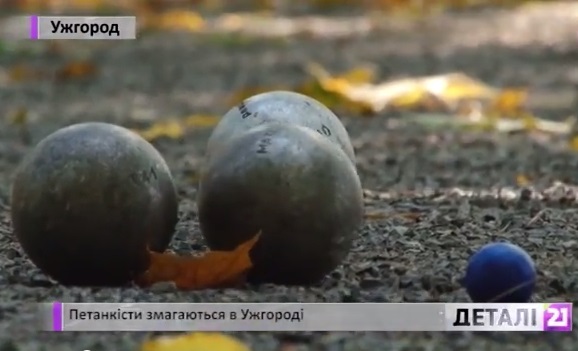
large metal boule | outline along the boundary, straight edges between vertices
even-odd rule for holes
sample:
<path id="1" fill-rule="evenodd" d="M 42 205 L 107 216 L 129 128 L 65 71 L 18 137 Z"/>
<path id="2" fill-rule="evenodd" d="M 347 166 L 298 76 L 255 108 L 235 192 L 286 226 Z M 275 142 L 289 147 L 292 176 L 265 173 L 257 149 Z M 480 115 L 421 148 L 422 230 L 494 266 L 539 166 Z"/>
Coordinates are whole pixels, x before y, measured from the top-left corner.
<path id="1" fill-rule="evenodd" d="M 338 117 L 328 108 L 318 101 L 308 96 L 299 93 L 287 91 L 271 91 L 250 97 L 228 111 L 222 118 L 214 130 L 208 142 L 207 151 L 207 160 L 216 151 L 235 137 L 256 126 L 273 122 L 293 124 L 309 128 L 326 137 L 340 147 L 355 165 L 355 154 L 347 131 Z"/>
<path id="2" fill-rule="evenodd" d="M 172 238 L 177 219 L 177 196 L 170 171 L 163 158 L 153 146 L 136 134 L 122 127 L 104 123 L 81 123 L 58 130 L 41 141 L 23 161 L 16 173 L 12 189 L 11 207 L 12 222 L 15 234 L 23 249 L 33 263 L 48 275 L 66 285 L 95 286 L 111 286 L 125 284 L 149 266 L 147 248 L 160 252 L 165 250 Z"/>
<path id="3" fill-rule="evenodd" d="M 250 277 L 252 281 L 288 284 L 310 284 L 318 281 L 340 264 L 349 251 L 356 232 L 362 221 L 363 205 L 361 184 L 354 165 L 343 151 L 318 133 L 308 128 L 289 124 L 272 123 L 258 126 L 231 140 L 214 154 L 201 176 L 197 202 L 201 228 L 208 245 L 215 250 L 231 250 L 261 231 L 261 237 L 250 253 L 254 265 Z"/>

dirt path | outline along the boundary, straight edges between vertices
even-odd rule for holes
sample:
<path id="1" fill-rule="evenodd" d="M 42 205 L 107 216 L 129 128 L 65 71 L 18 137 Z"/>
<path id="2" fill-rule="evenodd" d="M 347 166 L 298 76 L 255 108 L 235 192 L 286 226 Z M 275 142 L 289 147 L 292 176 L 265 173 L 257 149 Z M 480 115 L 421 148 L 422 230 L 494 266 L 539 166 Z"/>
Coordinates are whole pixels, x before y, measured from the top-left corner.
<path id="1" fill-rule="evenodd" d="M 578 154 L 564 151 L 562 141 L 524 137 L 395 127 L 395 116 L 382 116 L 372 119 L 343 116 L 357 150 L 358 165 L 367 192 L 367 207 L 372 210 L 421 214 L 418 222 L 408 222 L 399 216 L 367 221 L 346 264 L 319 286 L 308 288 L 269 286 L 240 290 L 194 292 L 148 291 L 133 289 L 67 289 L 52 284 L 24 258 L 9 229 L 7 205 L 11 171 L 29 147 L 23 144 L 15 128 L 3 120 L 0 125 L 0 322 L 0 350 L 38 351 L 51 348 L 66 351 L 135 350 L 145 334 L 38 334 L 34 328 L 31 302 L 41 301 L 251 301 L 329 301 L 340 302 L 387 301 L 467 301 L 457 282 L 472 251 L 491 240 L 508 239 L 530 251 L 541 271 L 536 301 L 576 301 L 578 297 L 577 259 L 578 211 L 575 205 L 578 189 L 553 182 L 578 183 Z M 66 44 L 64 51 L 55 54 L 42 49 L 42 42 L 30 46 L 37 53 L 0 54 L 1 69 L 16 63 L 34 64 L 45 68 L 56 67 L 73 56 L 88 56 L 99 64 L 100 74 L 89 81 L 52 83 L 44 79 L 28 83 L 0 85 L 0 113 L 5 116 L 23 105 L 29 110 L 33 141 L 61 126 L 76 121 L 98 120 L 133 125 L 161 116 L 181 116 L 202 112 L 221 114 L 229 108 L 221 101 L 232 91 L 243 85 L 290 85 L 303 79 L 302 64 L 315 60 L 337 70 L 368 61 L 378 64 L 384 78 L 438 73 L 460 70 L 494 84 L 520 85 L 573 92 L 578 82 L 578 10 L 574 8 L 545 14 L 541 10 L 516 21 L 506 13 L 442 17 L 417 27 L 390 26 L 364 37 L 329 39 L 262 40 L 239 43 L 224 40 L 222 36 L 201 38 L 188 35 L 154 34 L 137 41 L 108 44 Z M 575 350 L 576 335 L 436 333 L 254 333 L 239 335 L 260 351 L 275 350 L 285 341 L 297 344 L 295 350 L 343 351 L 348 350 L 502 350 Z M 157 144 L 172 168 L 181 194 L 182 221 L 172 248 L 183 253 L 202 248 L 194 209 L 195 185 L 192 180 L 210 130 L 191 132 L 183 141 L 162 141 Z M 515 176 L 524 174 L 534 183 L 533 200 L 520 199 Z M 542 114 L 553 119 L 565 118 L 576 111 L 576 104 L 570 103 L 543 110 Z"/>

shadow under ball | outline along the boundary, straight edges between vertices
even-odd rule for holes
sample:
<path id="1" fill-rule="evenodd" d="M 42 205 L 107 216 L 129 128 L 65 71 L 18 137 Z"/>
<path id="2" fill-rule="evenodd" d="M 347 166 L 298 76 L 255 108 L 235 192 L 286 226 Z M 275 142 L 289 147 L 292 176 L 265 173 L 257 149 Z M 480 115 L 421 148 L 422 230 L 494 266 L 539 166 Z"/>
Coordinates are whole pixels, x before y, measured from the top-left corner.
<path id="1" fill-rule="evenodd" d="M 243 133 L 257 126 L 270 123 L 286 123 L 310 128 L 337 145 L 343 150 L 351 161 L 355 164 L 355 154 L 347 131 L 339 118 L 328 108 L 318 101 L 308 96 L 299 93 L 288 91 L 271 91 L 250 97 L 228 111 L 222 118 L 214 130 L 208 142 L 207 149 L 207 159 L 222 146 L 227 145 L 230 140 Z"/>
<path id="2" fill-rule="evenodd" d="M 91 286 L 113 286 L 125 284 L 148 267 L 147 245 L 153 251 L 163 252 L 171 241 L 178 218 L 178 206 L 176 192 L 170 171 L 163 158 L 153 146 L 136 134 L 122 127 L 104 123 L 81 123 L 61 129 L 43 139 L 23 161 L 16 173 L 12 189 L 11 207 L 14 232 L 24 251 L 43 272 L 65 285 Z"/>
<path id="3" fill-rule="evenodd" d="M 355 168 L 345 153 L 325 138 L 308 128 L 284 124 L 270 124 L 257 127 L 230 141 L 228 145 L 216 153 L 201 176 L 200 186 L 197 200 L 201 229 L 210 248 L 214 250 L 231 250 L 261 231 L 261 237 L 250 253 L 254 266 L 250 274 L 250 281 L 298 285 L 314 284 L 341 263 L 350 250 L 355 234 L 362 221 L 363 205 L 361 184 Z"/>

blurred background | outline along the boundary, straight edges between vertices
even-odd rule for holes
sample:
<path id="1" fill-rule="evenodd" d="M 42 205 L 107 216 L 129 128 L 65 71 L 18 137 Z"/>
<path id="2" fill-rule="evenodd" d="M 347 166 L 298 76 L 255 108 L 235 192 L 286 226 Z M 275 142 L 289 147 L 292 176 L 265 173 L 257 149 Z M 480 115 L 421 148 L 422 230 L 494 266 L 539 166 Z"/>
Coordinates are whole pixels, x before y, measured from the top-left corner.
<path id="1" fill-rule="evenodd" d="M 462 72 L 460 65 L 451 64 L 446 67 L 431 68 L 441 57 L 457 50 L 462 53 L 483 50 L 480 61 L 495 47 L 524 50 L 528 48 L 551 47 L 562 50 L 577 40 L 578 18 L 575 1 L 481 0 L 442 0 L 438 1 L 414 0 L 315 0 L 301 1 L 279 0 L 46 0 L 2 0 L 0 33 L 9 33 L 19 22 L 10 20 L 16 14 L 46 14 L 109 15 L 130 14 L 138 17 L 140 37 L 162 32 L 185 33 L 225 47 L 242 46 L 262 39 L 279 47 L 296 40 L 331 42 L 336 55 L 342 55 L 335 66 L 326 59 L 317 60 L 314 54 L 303 54 L 301 58 L 303 82 L 298 84 L 279 82 L 268 84 L 244 81 L 241 86 L 232 84 L 230 104 L 258 92 L 276 88 L 300 91 L 318 98 L 332 108 L 365 115 L 391 110 L 433 110 L 467 115 L 466 123 L 489 122 L 485 117 L 525 117 L 527 124 L 537 124 L 532 113 L 524 109 L 528 106 L 538 110 L 552 106 L 569 112 L 574 106 L 574 91 L 561 86 L 531 91 L 524 80 L 505 82 L 514 86 L 503 86 L 504 82 L 482 82 L 477 72 Z M 20 82 L 48 76 L 61 81 L 94 76 L 99 69 L 86 52 L 105 44 L 51 42 L 33 45 L 11 43 L 6 39 L 0 43 L 0 52 L 43 51 L 51 53 L 63 52 L 65 47 L 74 52 L 63 66 L 47 72 L 28 66 L 15 55 L 3 61 L 14 65 L 2 66 L 3 82 Z M 429 66 L 420 76 L 388 67 L 389 56 L 377 57 L 377 49 L 345 64 L 354 53 L 355 43 L 372 43 L 377 35 L 382 38 L 379 45 L 391 46 L 394 51 L 391 56 L 402 56 L 411 51 L 420 50 L 419 55 L 430 55 Z M 510 124 L 498 128 L 519 128 L 520 124 Z M 498 80 L 507 80 L 509 73 L 505 72 Z M 571 80 L 577 80 L 575 72 L 571 72 Z M 22 111 L 18 108 L 17 114 L 21 119 Z M 517 50 L 522 56 L 528 54 Z M 389 83 L 377 86 L 382 81 Z"/>
<path id="2" fill-rule="evenodd" d="M 518 0 L 442 0 L 438 1 L 416 0 L 316 0 L 295 1 L 287 0 L 241 0 L 235 1 L 213 0 L 74 0 L 5 0 L 6 6 L 14 9 L 37 10 L 44 10 L 57 12 L 86 10 L 91 11 L 108 11 L 123 10 L 134 11 L 138 9 L 160 9 L 173 7 L 189 8 L 194 7 L 201 11 L 273 11 L 281 13 L 300 13 L 336 11 L 340 10 L 373 11 L 379 11 L 390 12 L 394 11 L 427 12 L 452 9 L 462 9 L 481 8 L 491 6 L 515 6 L 525 3 L 538 1 Z"/>
<path id="3" fill-rule="evenodd" d="M 271 0 L 196 0 L 2 0 L 0 33 L 9 33 L 22 22 L 14 19 L 20 14 L 135 15 L 138 19 L 139 39 L 135 41 L 14 41 L 0 35 L 0 87 L 3 98 L 0 108 L 10 136 L 17 135 L 24 148 L 61 125 L 89 119 L 117 123 L 133 129 L 171 155 L 175 144 L 200 133 L 195 143 L 202 154 L 203 140 L 222 114 L 241 100 L 257 93 L 278 89 L 297 91 L 314 97 L 338 113 L 358 143 L 363 143 L 370 130 L 386 130 L 411 125 L 430 130 L 463 129 L 537 135 L 570 151 L 578 148 L 574 125 L 577 103 L 578 69 L 575 65 L 578 36 L 578 5 L 575 1 L 459 0 L 422 1 L 414 0 L 313 0 L 307 1 Z M 391 175 L 381 175 L 368 182 L 378 188 L 384 187 L 383 178 Z"/>

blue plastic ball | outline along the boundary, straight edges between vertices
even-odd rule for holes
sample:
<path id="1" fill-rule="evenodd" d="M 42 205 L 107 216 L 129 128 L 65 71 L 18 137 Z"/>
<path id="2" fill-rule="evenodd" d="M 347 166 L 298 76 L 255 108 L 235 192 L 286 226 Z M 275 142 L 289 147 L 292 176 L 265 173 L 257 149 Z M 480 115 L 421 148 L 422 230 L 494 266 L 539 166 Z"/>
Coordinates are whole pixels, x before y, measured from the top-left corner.
<path id="1" fill-rule="evenodd" d="M 465 276 L 462 283 L 473 302 L 518 303 L 529 302 L 535 287 L 536 277 L 535 264 L 527 252 L 518 246 L 508 243 L 501 242 L 488 244 L 483 247 L 470 258 Z"/>

